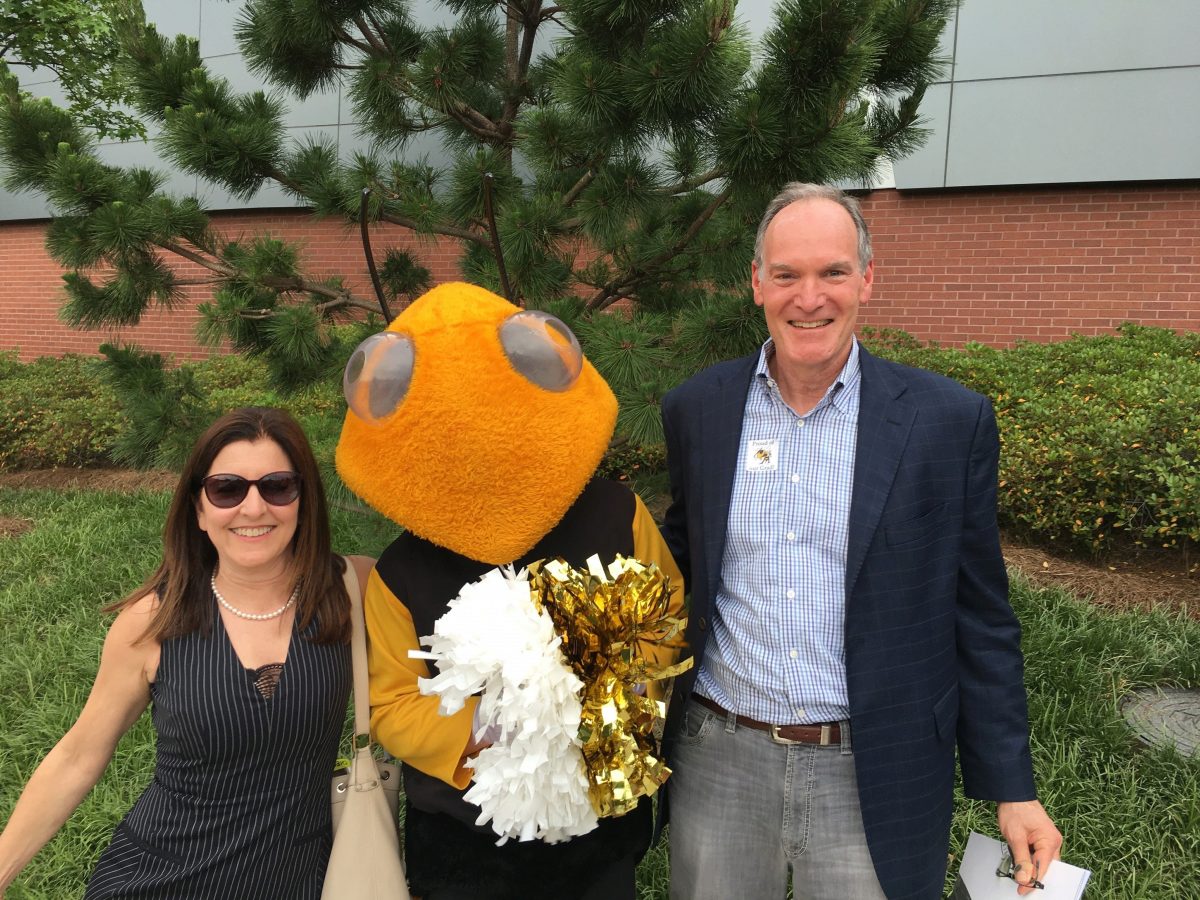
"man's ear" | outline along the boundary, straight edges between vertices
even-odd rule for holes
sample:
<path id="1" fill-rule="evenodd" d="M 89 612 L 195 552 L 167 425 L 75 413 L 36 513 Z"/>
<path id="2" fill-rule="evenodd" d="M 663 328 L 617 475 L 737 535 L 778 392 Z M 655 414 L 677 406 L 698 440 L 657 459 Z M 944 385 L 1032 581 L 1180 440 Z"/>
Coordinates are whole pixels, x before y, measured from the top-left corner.
<path id="1" fill-rule="evenodd" d="M 873 284 L 874 264 L 872 259 L 864 270 L 863 277 L 863 286 L 859 301 L 860 305 L 868 303 L 872 294 Z"/>
<path id="2" fill-rule="evenodd" d="M 758 263 L 752 261 L 751 266 L 751 280 L 754 303 L 759 307 L 763 307 L 763 301 L 761 295 L 761 287 L 759 277 L 759 268 Z"/>

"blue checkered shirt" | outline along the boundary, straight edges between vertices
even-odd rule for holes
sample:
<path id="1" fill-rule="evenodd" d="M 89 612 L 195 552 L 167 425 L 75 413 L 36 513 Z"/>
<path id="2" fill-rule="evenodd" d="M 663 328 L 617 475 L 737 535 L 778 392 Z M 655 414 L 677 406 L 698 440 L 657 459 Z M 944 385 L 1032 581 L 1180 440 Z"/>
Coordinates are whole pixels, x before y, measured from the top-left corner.
<path id="1" fill-rule="evenodd" d="M 844 649 L 845 572 L 861 381 L 857 340 L 841 373 L 814 409 L 800 417 L 784 401 L 767 365 L 775 347 L 769 339 L 762 349 L 747 398 L 712 628 L 694 690 L 736 713 L 773 724 L 813 723 L 848 719 Z"/>

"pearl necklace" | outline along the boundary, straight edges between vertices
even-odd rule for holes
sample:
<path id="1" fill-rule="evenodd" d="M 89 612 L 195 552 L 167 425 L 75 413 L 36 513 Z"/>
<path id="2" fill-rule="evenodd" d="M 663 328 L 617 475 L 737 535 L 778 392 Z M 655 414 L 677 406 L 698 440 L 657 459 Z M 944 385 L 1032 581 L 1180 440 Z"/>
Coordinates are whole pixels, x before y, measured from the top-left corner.
<path id="1" fill-rule="evenodd" d="M 215 586 L 215 571 L 209 580 L 213 594 L 221 606 L 238 617 L 249 620 L 262 621 L 276 618 L 284 614 L 296 601 L 299 591 L 299 585 L 297 585 L 289 599 L 279 608 L 271 612 L 262 614 L 248 613 L 234 606 L 227 601 Z"/>

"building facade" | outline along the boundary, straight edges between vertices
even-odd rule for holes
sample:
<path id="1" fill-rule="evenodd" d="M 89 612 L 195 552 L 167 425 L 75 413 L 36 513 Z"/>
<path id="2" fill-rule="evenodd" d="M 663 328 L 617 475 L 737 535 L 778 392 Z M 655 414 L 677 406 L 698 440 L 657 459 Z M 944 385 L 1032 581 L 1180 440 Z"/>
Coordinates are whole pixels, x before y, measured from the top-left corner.
<path id="1" fill-rule="evenodd" d="M 1191 0 L 969 0 L 943 34 L 946 79 L 930 88 L 921 107 L 931 134 L 922 149 L 893 165 L 893 179 L 862 194 L 876 249 L 876 290 L 860 319 L 867 326 L 904 329 L 920 339 L 960 345 L 971 340 L 998 346 L 1108 332 L 1124 321 L 1188 330 L 1200 330 L 1200 43 L 1200 5 Z M 22 359 L 66 352 L 92 353 L 103 340 L 122 340 L 190 359 L 208 353 L 194 343 L 195 304 L 208 296 L 197 286 L 179 310 L 150 313 L 137 328 L 98 332 L 73 331 L 57 320 L 62 273 L 43 248 L 48 210 L 40 197 L 0 193 L 0 350 L 17 349 Z M 357 233 L 338 222 L 315 222 L 279 188 L 266 188 L 249 202 L 233 199 L 190 176 L 173 173 L 166 189 L 199 197 L 219 229 L 232 233 L 266 230 L 303 245 L 308 272 L 346 275 L 365 289 L 365 268 Z M 246 69 L 232 36 L 240 4 L 217 0 L 145 0 L 146 15 L 164 34 L 197 34 L 207 65 L 241 91 L 262 86 Z M 292 107 L 286 126 L 297 141 L 316 134 L 335 139 L 342 154 L 363 148 L 342 93 L 335 88 Z M 458 247 L 453 241 L 418 238 L 399 228 L 381 231 L 376 241 L 408 248 L 442 281 L 458 277 Z M 170 171 L 149 142 L 103 145 L 105 159 Z M 759 32 L 770 22 L 771 0 L 742 0 L 738 13 Z M 22 85 L 40 95 L 55 96 L 54 84 L 30 78 Z M 435 155 L 438 146 L 414 147 L 414 152 Z"/>

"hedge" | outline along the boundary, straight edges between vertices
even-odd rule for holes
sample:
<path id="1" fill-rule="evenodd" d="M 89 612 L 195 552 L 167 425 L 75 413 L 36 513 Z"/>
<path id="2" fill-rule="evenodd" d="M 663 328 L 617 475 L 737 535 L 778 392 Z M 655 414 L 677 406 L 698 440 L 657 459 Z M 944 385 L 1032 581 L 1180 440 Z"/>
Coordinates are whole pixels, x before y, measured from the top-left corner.
<path id="1" fill-rule="evenodd" d="M 974 344 L 958 349 L 922 344 L 903 332 L 864 330 L 863 342 L 874 352 L 897 361 L 939 371 L 992 398 L 1002 439 L 999 496 L 1000 521 L 1009 531 L 1032 540 L 1099 554 L 1120 546 L 1181 549 L 1200 541 L 1200 468 L 1196 444 L 1200 426 L 1200 335 L 1124 324 L 1115 335 L 1077 338 L 1050 344 L 1025 343 L 1002 350 Z M 129 421 L 98 360 L 72 356 L 20 364 L 13 353 L 0 353 L 0 470 L 107 463 Z M 261 363 L 241 357 L 218 356 L 186 367 L 214 411 L 251 403 L 286 406 L 301 420 L 322 457 L 330 458 L 345 409 L 334 381 L 288 395 L 277 393 Z M 663 448 L 622 442 L 614 447 L 602 467 L 604 474 L 640 480 L 663 473 Z"/>

